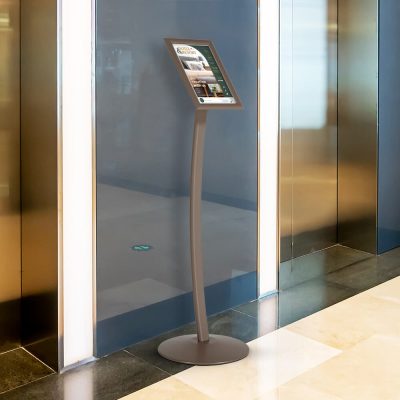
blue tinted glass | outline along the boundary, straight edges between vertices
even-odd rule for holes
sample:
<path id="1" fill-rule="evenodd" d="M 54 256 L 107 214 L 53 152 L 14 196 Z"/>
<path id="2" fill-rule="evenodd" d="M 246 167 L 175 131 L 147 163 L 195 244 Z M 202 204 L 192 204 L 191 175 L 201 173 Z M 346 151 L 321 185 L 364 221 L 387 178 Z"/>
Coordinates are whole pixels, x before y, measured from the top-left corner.
<path id="1" fill-rule="evenodd" d="M 253 0 L 97 0 L 97 48 L 96 52 L 97 110 L 97 242 L 97 324 L 98 354 L 103 354 L 166 331 L 192 320 L 190 259 L 188 229 L 188 199 L 192 137 L 194 114 L 193 104 L 182 83 L 163 41 L 165 37 L 212 39 L 244 105 L 243 111 L 209 111 L 205 156 L 203 199 L 203 234 L 206 289 L 208 313 L 215 313 L 256 297 L 257 165 L 257 2 Z"/>

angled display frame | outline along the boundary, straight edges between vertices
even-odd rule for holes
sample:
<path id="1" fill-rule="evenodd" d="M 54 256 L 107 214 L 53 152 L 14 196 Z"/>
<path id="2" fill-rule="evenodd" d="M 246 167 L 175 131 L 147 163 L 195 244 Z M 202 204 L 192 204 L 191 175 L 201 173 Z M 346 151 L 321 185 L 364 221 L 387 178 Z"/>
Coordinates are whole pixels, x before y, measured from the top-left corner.
<path id="1" fill-rule="evenodd" d="M 192 100 L 194 105 L 197 110 L 234 109 L 242 109 L 243 107 L 241 100 L 216 50 L 216 49 L 211 40 L 181 39 L 183 38 L 164 38 L 168 50 L 175 64 L 186 89 Z M 234 103 L 211 103 L 205 104 L 200 102 L 200 98 L 196 93 L 187 75 L 184 67 L 175 50 L 174 45 L 178 45 L 195 46 L 204 46 L 209 48 L 220 72 L 221 72 L 224 81 L 228 87 L 234 101 Z"/>

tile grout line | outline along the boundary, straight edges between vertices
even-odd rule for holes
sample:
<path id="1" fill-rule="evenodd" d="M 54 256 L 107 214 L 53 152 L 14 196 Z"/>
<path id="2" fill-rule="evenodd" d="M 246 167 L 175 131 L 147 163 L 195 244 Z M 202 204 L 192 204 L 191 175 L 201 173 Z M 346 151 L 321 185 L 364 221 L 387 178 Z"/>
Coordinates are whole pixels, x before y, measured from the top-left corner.
<path id="1" fill-rule="evenodd" d="M 233 311 L 235 311 L 240 314 L 243 315 L 247 316 L 256 320 L 259 318 L 257 317 L 256 317 L 253 315 L 251 315 L 243 311 L 235 309 L 230 309 Z"/>
<path id="2" fill-rule="evenodd" d="M 141 357 L 136 355 L 132 353 L 128 350 L 126 349 L 121 350 L 133 357 L 138 359 L 152 366 L 162 372 L 166 373 L 168 376 L 169 377 L 176 375 L 177 374 L 172 374 L 169 372 L 146 360 Z M 168 379 L 166 378 L 165 378 L 161 380 Z"/>
<path id="3" fill-rule="evenodd" d="M 8 350 L 4 352 L 0 353 L 0 357 L 4 355 L 18 350 L 23 349 L 21 346 L 10 350 Z"/>
<path id="4" fill-rule="evenodd" d="M 15 387 L 2 392 L 0 392 L 0 396 L 6 393 L 8 393 L 18 389 L 29 385 L 45 379 L 50 377 L 51 376 L 57 375 L 57 373 L 55 372 L 53 372 L 47 375 L 29 382 L 19 385 Z"/>
<path id="5" fill-rule="evenodd" d="M 56 373 L 56 371 L 52 368 L 46 364 L 41 360 L 29 351 L 27 350 L 23 347 L 21 347 L 21 349 L 38 361 L 44 366 L 49 369 L 54 373 Z"/>

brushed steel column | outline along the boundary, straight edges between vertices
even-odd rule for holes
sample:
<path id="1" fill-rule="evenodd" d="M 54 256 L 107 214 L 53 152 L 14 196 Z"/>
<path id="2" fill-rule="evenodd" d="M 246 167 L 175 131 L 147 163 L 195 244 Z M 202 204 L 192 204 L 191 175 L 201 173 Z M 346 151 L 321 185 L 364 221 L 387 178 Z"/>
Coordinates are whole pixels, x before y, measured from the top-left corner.
<path id="1" fill-rule="evenodd" d="M 338 122 L 339 126 L 338 169 L 339 184 L 338 193 L 339 243 L 351 247 L 373 253 L 376 253 L 377 231 L 377 162 L 378 140 L 378 0 L 339 0 L 339 83 Z"/>
<path id="2" fill-rule="evenodd" d="M 22 190 L 22 319 L 23 324 L 22 335 L 23 343 L 30 351 L 55 369 L 58 368 L 58 209 L 57 177 L 58 171 L 57 161 L 58 139 L 57 90 L 57 0 L 24 0 L 21 4 L 21 139 L 22 166 L 21 164 Z"/>
<path id="3" fill-rule="evenodd" d="M 20 315 L 19 311 L 21 292 L 21 244 L 20 221 L 20 51 L 19 47 L 20 37 L 20 7 L 19 0 L 0 0 L 0 352 L 17 347 L 20 343 Z"/>

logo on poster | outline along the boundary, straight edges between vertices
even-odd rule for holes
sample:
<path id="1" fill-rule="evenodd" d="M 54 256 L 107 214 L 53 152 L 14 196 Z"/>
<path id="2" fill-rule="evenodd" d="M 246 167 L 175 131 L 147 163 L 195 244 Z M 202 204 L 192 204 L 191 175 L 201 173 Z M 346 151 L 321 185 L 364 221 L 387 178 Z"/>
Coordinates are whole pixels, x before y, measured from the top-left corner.
<path id="1" fill-rule="evenodd" d="M 178 54 L 187 55 L 196 55 L 197 53 L 195 49 L 191 47 L 186 46 L 184 47 L 177 47 L 177 50 L 176 50 Z"/>

